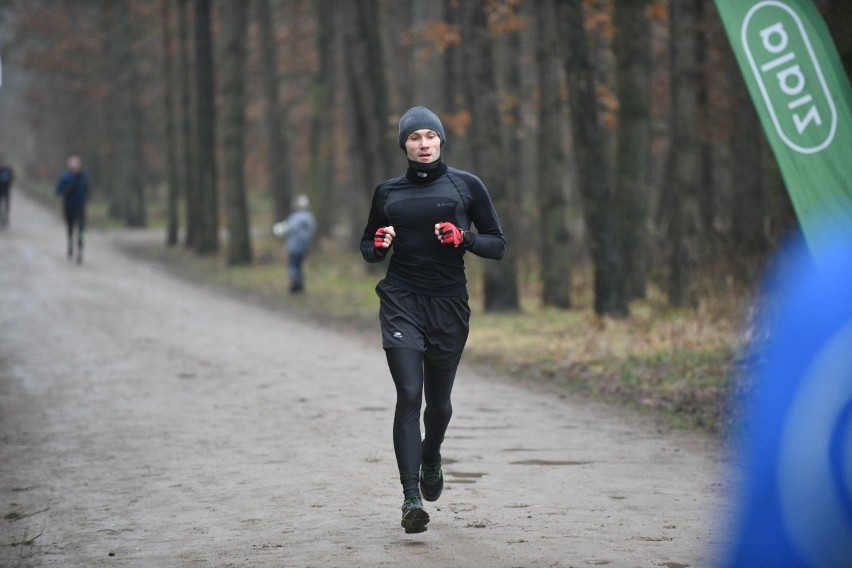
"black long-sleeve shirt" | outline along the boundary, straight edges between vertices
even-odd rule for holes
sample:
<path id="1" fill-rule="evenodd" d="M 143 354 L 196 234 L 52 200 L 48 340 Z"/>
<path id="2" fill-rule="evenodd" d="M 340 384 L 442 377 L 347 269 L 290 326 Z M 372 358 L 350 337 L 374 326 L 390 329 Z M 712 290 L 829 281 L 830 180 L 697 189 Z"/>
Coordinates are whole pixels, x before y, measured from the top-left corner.
<path id="1" fill-rule="evenodd" d="M 485 258 L 498 259 L 503 257 L 506 245 L 500 222 L 487 189 L 479 178 L 467 172 L 448 167 L 443 163 L 428 173 L 409 168 L 406 175 L 385 181 L 375 188 L 370 214 L 360 244 L 362 255 L 367 262 L 379 262 L 385 258 L 386 249 L 378 250 L 374 247 L 374 235 L 380 227 L 393 226 L 396 234 L 392 245 L 393 251 L 385 279 L 387 283 L 419 294 L 433 296 L 453 296 L 466 294 L 466 282 L 463 257 L 466 251 Z M 457 248 L 440 242 L 435 235 L 435 223 L 450 222 L 468 232 L 475 225 L 477 232 L 469 232 L 464 243 Z"/>

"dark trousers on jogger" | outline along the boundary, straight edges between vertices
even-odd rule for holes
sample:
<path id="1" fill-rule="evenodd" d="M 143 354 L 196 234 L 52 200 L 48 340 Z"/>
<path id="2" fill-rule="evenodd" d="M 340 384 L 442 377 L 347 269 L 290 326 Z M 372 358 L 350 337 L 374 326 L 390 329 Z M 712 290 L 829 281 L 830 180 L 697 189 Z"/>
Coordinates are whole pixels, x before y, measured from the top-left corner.
<path id="1" fill-rule="evenodd" d="M 397 398 L 393 428 L 394 449 L 405 497 L 419 496 L 418 482 L 421 461 L 432 464 L 441 461 L 440 449 L 452 414 L 451 395 L 457 368 L 468 336 L 470 311 L 467 296 L 435 297 L 416 294 L 382 282 L 375 288 L 381 301 L 380 314 L 381 330 L 389 368 L 396 388 Z M 426 405 L 423 415 L 425 434 L 421 444 L 420 413 L 424 396 Z"/>
<path id="2" fill-rule="evenodd" d="M 82 257 L 83 244 L 85 225 L 85 205 L 64 204 L 64 214 L 66 225 L 68 244 L 68 254 L 69 258 L 73 256 L 74 250 L 74 230 L 77 229 L 77 252 L 78 258 Z"/>
<path id="3" fill-rule="evenodd" d="M 4 227 L 9 224 L 10 198 L 10 188 L 0 188 L 0 227 Z"/>

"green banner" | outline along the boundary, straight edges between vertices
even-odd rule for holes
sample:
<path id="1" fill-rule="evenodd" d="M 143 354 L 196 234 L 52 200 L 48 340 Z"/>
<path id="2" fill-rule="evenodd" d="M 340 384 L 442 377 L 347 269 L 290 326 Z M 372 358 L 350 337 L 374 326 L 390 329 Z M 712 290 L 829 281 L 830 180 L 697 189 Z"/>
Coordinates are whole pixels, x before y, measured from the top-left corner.
<path id="1" fill-rule="evenodd" d="M 852 233 L 852 89 L 824 21 L 810 0 L 714 0 L 761 121 L 777 160 L 805 237 L 811 244 L 821 231 L 828 217 Z"/>

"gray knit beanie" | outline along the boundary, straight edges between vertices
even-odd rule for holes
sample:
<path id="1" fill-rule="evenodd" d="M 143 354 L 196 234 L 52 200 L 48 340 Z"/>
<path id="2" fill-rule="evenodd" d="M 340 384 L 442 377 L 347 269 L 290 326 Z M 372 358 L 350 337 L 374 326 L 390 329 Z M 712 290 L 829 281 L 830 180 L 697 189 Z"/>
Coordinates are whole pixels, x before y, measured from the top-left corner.
<path id="1" fill-rule="evenodd" d="M 441 141 L 442 146 L 446 140 L 443 126 L 437 115 L 427 108 L 422 106 L 418 106 L 410 109 L 400 118 L 399 125 L 399 145 L 401 149 L 405 149 L 405 141 L 412 132 L 423 129 L 429 129 L 435 131 L 438 135 Z"/>

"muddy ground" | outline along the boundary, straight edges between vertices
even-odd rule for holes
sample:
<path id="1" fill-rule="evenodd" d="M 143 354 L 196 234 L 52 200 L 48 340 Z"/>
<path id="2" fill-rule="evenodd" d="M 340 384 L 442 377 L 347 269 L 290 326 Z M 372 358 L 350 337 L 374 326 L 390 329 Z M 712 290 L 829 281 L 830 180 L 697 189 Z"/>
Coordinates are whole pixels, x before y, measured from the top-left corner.
<path id="1" fill-rule="evenodd" d="M 116 241 L 134 237 L 123 232 L 89 232 L 85 260 L 81 267 L 65 259 L 63 230 L 57 217 L 18 193 L 14 197 L 11 226 L 0 234 L 0 566 L 253 567 L 390 566 L 429 567 L 710 566 L 722 538 L 728 486 L 718 442 L 701 434 L 665 429 L 649 418 L 580 398 L 562 398 L 515 384 L 487 369 L 462 366 L 454 393 L 454 416 L 443 451 L 447 484 L 441 500 L 426 507 L 433 519 L 426 533 L 407 536 L 399 525 L 401 497 L 391 440 L 394 393 L 375 329 L 361 334 L 337 330 L 175 279 L 155 265 L 140 262 L 121 253 Z"/>

